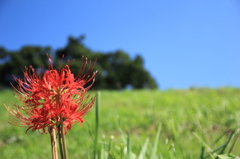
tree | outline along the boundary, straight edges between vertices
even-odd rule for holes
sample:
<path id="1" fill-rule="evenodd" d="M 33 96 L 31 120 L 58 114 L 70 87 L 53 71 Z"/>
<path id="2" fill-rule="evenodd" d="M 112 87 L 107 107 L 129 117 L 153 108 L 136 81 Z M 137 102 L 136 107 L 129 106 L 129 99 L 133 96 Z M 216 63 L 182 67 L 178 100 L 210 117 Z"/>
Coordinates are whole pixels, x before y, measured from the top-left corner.
<path id="1" fill-rule="evenodd" d="M 98 72 L 94 86 L 94 89 L 124 89 L 130 86 L 134 89 L 153 89 L 157 88 L 157 84 L 150 74 L 144 67 L 144 61 L 142 57 L 138 55 L 132 59 L 127 53 L 121 50 L 106 53 L 98 52 L 94 52 L 83 44 L 84 36 L 80 36 L 79 38 L 69 37 L 68 42 L 66 46 L 58 50 L 53 54 L 51 47 L 27 46 L 23 47 L 18 51 L 10 52 L 0 47 L 0 84 L 5 85 L 9 85 L 9 82 L 14 82 L 12 75 L 23 78 L 22 71 L 25 67 L 29 67 L 31 65 L 35 68 L 40 70 L 43 65 L 47 66 L 47 53 L 52 53 L 55 59 L 54 64 L 56 68 L 61 66 L 68 62 L 67 60 L 72 60 L 76 59 L 75 61 L 70 63 L 72 72 L 77 75 L 82 64 L 82 58 L 83 54 L 87 58 L 92 60 L 91 63 L 94 64 L 95 62 L 95 68 Z"/>
<path id="2" fill-rule="evenodd" d="M 96 67 L 94 67 L 98 70 L 97 79 L 94 86 L 95 89 L 123 89 L 130 85 L 135 89 L 140 89 L 144 88 L 153 89 L 157 88 L 157 85 L 155 81 L 147 71 L 143 67 L 144 62 L 141 56 L 137 55 L 132 61 L 128 54 L 121 50 L 118 50 L 114 52 L 104 53 L 98 52 L 94 52 L 85 46 L 84 46 L 82 42 L 84 38 L 80 37 L 81 38 L 68 37 L 68 44 L 62 49 L 57 50 L 56 55 L 58 63 L 59 64 L 63 54 L 67 59 L 81 59 L 82 54 L 84 56 L 94 60 L 96 58 L 98 59 L 96 63 Z M 80 60 L 76 60 L 72 65 L 73 72 L 76 73 L 79 67 Z"/>
<path id="3" fill-rule="evenodd" d="M 1 55 L 0 58 L 0 73 L 1 71 L 0 80 L 0 84 L 5 85 L 9 85 L 9 82 L 14 83 L 13 75 L 17 77 L 23 77 L 23 75 L 22 70 L 31 65 L 35 68 L 40 68 L 43 64 L 47 65 L 47 58 L 46 54 L 51 52 L 51 48 L 49 47 L 41 48 L 43 47 L 29 46 L 24 46 L 26 47 L 22 47 L 19 51 L 9 52 L 2 48 L 0 48 Z"/>

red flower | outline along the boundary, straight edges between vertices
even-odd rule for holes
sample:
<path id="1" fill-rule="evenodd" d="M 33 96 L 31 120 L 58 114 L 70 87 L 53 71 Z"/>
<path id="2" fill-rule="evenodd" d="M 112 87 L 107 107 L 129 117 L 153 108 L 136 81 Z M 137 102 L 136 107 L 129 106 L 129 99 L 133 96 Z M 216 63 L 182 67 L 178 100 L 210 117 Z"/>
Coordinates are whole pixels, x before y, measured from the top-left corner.
<path id="1" fill-rule="evenodd" d="M 58 71 L 53 68 L 52 61 L 51 57 L 49 57 L 49 68 L 44 74 L 36 73 L 34 69 L 30 65 L 30 68 L 26 68 L 24 72 L 24 80 L 14 77 L 17 83 L 17 89 L 15 86 L 16 95 L 23 104 L 22 106 L 18 105 L 14 105 L 14 108 L 5 106 L 9 112 L 10 123 L 19 126 L 26 126 L 27 128 L 26 133 L 30 128 L 32 131 L 37 130 L 41 133 L 46 133 L 48 128 L 53 127 L 57 128 L 61 121 L 60 120 L 62 117 L 65 133 L 70 129 L 74 123 L 80 123 L 84 122 L 83 117 L 89 110 L 95 102 L 95 97 L 91 97 L 87 94 L 87 90 L 89 90 L 93 84 L 95 79 L 96 72 L 92 72 L 94 65 L 90 64 L 87 69 L 88 61 L 83 58 L 83 65 L 79 72 L 77 76 L 71 73 L 70 67 L 67 65 Z"/>

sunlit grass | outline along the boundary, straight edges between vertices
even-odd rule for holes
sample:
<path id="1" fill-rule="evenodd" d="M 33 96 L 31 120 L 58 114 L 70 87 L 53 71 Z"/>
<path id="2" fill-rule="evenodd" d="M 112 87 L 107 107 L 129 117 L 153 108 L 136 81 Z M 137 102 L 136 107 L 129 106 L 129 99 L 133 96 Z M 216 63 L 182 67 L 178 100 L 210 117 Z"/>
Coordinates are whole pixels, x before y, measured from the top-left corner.
<path id="1" fill-rule="evenodd" d="M 99 127 L 99 141 L 100 149 L 103 144 L 103 140 L 107 146 L 112 135 L 115 137 L 111 140 L 112 150 L 115 155 L 120 156 L 120 148 L 123 141 L 122 135 L 119 131 L 120 127 L 125 135 L 128 133 L 131 143 L 131 150 L 137 155 L 139 155 L 147 138 L 149 139 L 145 153 L 151 155 L 154 145 L 159 124 L 161 124 L 161 131 L 156 152 L 159 157 L 166 158 L 199 158 L 201 151 L 202 144 L 193 134 L 195 133 L 210 146 L 214 147 L 214 141 L 228 129 L 229 133 L 234 129 L 239 126 L 240 116 L 240 89 L 228 88 L 211 89 L 205 88 L 193 88 L 189 90 L 178 90 L 154 91 L 150 90 L 128 91 L 101 91 Z M 37 132 L 30 131 L 25 135 L 25 129 L 13 126 L 9 124 L 6 115 L 7 112 L 3 104 L 11 105 L 9 103 L 21 104 L 14 96 L 12 90 L 7 90 L 0 93 L 0 127 L 0 154 L 3 154 L 3 158 L 10 159 L 17 158 L 21 159 L 28 158 L 39 159 L 50 158 L 51 154 L 49 134 L 42 135 Z M 95 107 L 84 117 L 85 121 L 82 126 L 76 125 L 69 131 L 66 138 L 68 148 L 69 158 L 86 158 L 93 153 L 94 143 L 95 119 Z M 239 141 L 233 150 L 232 154 L 240 155 L 237 149 L 240 145 Z M 227 135 L 221 139 L 220 143 L 227 141 Z"/>

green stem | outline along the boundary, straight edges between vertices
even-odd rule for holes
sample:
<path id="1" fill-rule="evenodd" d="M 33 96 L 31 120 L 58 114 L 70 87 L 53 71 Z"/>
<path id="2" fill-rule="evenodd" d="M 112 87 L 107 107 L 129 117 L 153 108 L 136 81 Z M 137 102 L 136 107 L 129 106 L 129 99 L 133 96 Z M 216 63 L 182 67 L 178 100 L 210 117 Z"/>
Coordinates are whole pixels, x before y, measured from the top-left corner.
<path id="1" fill-rule="evenodd" d="M 95 132 L 94 147 L 94 159 L 98 158 L 97 157 L 98 141 L 98 137 L 99 121 L 99 115 L 100 99 L 100 94 L 99 90 L 96 94 L 96 100 L 95 115 L 95 120 L 96 124 L 95 127 Z"/>
<path id="2" fill-rule="evenodd" d="M 64 127 L 62 114 L 60 112 L 60 124 L 58 126 L 59 143 L 61 158 L 64 159 L 68 159 L 68 155 L 66 146 L 66 142 L 64 132 Z M 60 89 L 58 92 L 57 98 L 58 102 L 58 106 L 60 107 L 61 106 Z"/>
<path id="3" fill-rule="evenodd" d="M 62 116 L 60 114 L 61 118 L 60 120 L 61 124 L 61 130 L 62 140 L 63 146 L 62 144 L 63 148 L 63 151 L 65 159 L 68 159 L 68 154 L 67 150 L 65 137 L 64 132 L 64 128 Z"/>
<path id="4" fill-rule="evenodd" d="M 61 125 L 58 125 L 58 138 L 60 150 L 61 159 L 64 159 L 63 144 L 62 141 L 61 129 Z"/>
<path id="5" fill-rule="evenodd" d="M 63 125 L 62 122 L 62 116 L 60 113 L 60 124 L 57 124 L 58 132 L 58 136 L 60 151 L 61 159 L 65 159 L 65 157 L 63 145 L 63 140 L 62 136 L 63 138 L 62 125 Z M 60 95 L 59 91 L 57 97 L 58 106 L 60 109 L 61 103 L 61 101 L 59 93 Z"/>
<path id="6" fill-rule="evenodd" d="M 130 136 L 128 131 L 127 134 L 127 159 L 130 159 L 131 155 L 131 149 Z"/>

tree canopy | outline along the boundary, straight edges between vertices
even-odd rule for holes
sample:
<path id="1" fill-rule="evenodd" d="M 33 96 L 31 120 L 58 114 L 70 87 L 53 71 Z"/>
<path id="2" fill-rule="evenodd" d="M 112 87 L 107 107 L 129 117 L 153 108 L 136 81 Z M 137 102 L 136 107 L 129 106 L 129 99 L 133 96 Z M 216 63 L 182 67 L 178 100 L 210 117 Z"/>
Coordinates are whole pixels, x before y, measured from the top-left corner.
<path id="1" fill-rule="evenodd" d="M 95 52 L 88 48 L 83 44 L 84 36 L 80 36 L 79 38 L 71 37 L 68 38 L 68 42 L 66 46 L 57 50 L 54 53 L 50 47 L 30 46 L 26 46 L 22 47 L 19 51 L 9 51 L 0 46 L 0 86 L 9 86 L 9 82 L 14 82 L 12 75 L 22 78 L 22 71 L 25 67 L 29 67 L 31 65 L 35 68 L 47 67 L 47 58 L 46 53 L 51 54 L 54 58 L 54 64 L 57 69 L 60 63 L 64 63 L 68 60 L 76 59 L 71 65 L 71 69 L 74 74 L 77 74 L 82 63 L 82 56 L 86 57 L 92 61 L 92 63 L 96 62 L 95 69 L 98 70 L 95 83 L 94 85 L 94 89 L 123 89 L 127 88 L 138 89 L 154 89 L 158 88 L 157 84 L 148 71 L 144 67 L 144 62 L 143 58 L 139 55 L 135 56 L 132 60 L 127 53 L 121 50 L 117 50 L 112 52 L 102 53 L 104 52 Z"/>

